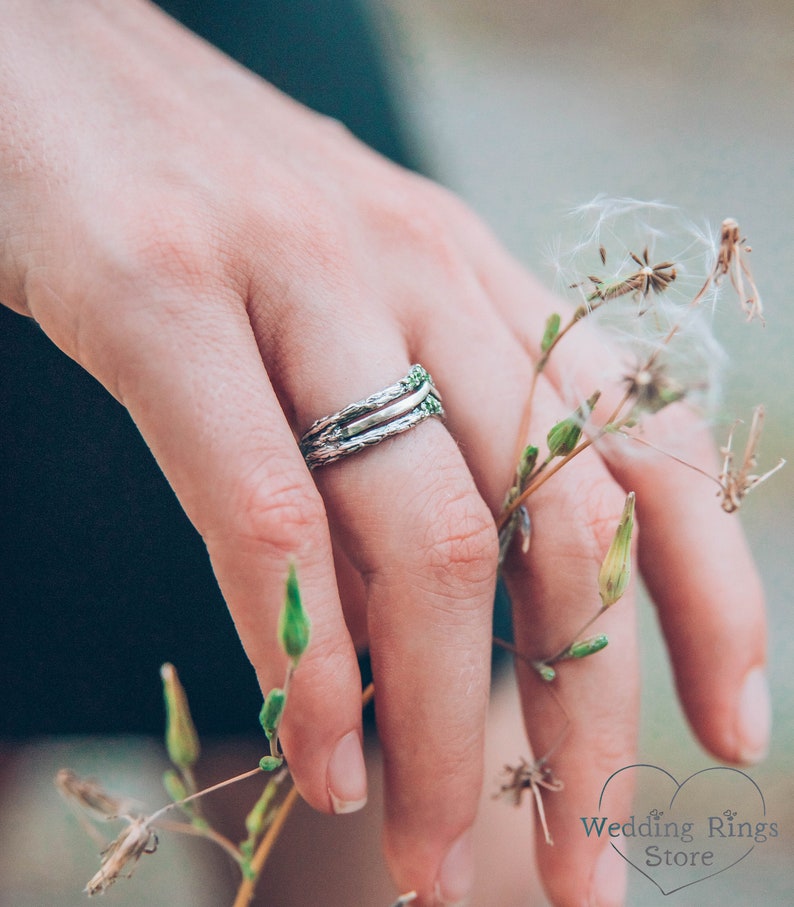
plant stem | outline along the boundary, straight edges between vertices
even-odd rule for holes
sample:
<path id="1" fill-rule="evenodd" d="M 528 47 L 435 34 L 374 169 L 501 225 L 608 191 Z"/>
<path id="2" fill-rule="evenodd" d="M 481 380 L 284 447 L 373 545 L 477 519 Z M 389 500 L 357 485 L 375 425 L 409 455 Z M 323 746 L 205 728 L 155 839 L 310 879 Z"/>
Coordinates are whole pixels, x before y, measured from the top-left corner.
<path id="1" fill-rule="evenodd" d="M 232 907 L 246 907 L 252 900 L 259 877 L 277 838 L 299 796 L 294 784 L 288 791 L 277 810 L 276 814 L 266 833 L 256 850 L 250 864 L 251 876 L 243 879 Z M 370 683 L 362 692 L 362 709 L 374 698 L 374 684 Z"/>
<path id="2" fill-rule="evenodd" d="M 514 645 L 506 640 L 496 636 L 492 636 L 492 643 L 496 645 L 520 659 L 530 664 L 530 665 L 537 661 L 519 649 Z"/>
<path id="3" fill-rule="evenodd" d="M 222 848 L 236 863 L 240 864 L 242 860 L 241 853 L 235 844 L 227 838 L 209 826 L 196 826 L 188 823 L 167 820 L 157 822 L 156 828 L 205 838 L 212 841 Z"/>
<path id="4" fill-rule="evenodd" d="M 514 463 L 520 463 L 522 453 L 527 442 L 526 440 L 529 432 L 535 390 L 537 383 L 538 377 L 548 357 L 548 352 L 536 365 L 532 378 L 531 384 L 523 411 L 519 430 L 517 438 L 517 446 L 514 457 Z"/>
<path id="5" fill-rule="evenodd" d="M 606 302 L 600 294 L 595 293 L 587 297 L 588 306 L 585 308 L 581 306 L 575 310 L 570 320 L 557 334 L 551 343 L 538 360 L 535 366 L 530 387 L 524 407 L 517 440 L 517 448 L 513 459 L 517 464 L 520 460 L 522 451 L 526 445 L 535 392 L 539 376 L 546 366 L 553 351 L 561 340 L 565 337 L 574 326 Z M 595 303 L 596 298 L 600 301 Z"/>
<path id="6" fill-rule="evenodd" d="M 153 813 L 149 821 L 152 822 L 173 808 L 181 806 L 189 802 L 232 784 L 246 779 L 262 772 L 262 770 L 258 767 L 229 779 L 223 781 L 195 793 L 181 800 L 170 803 Z"/>
<path id="7" fill-rule="evenodd" d="M 584 623 L 572 637 L 568 644 L 567 644 L 554 655 L 549 658 L 543 660 L 544 664 L 552 665 L 564 658 L 573 644 L 609 607 L 602 605 L 596 613 Z"/>
<path id="8" fill-rule="evenodd" d="M 289 790 L 281 804 L 274 819 L 258 847 L 250 863 L 251 877 L 243 879 L 233 903 L 233 907 L 247 907 L 254 895 L 258 879 L 273 846 L 291 810 L 299 796 L 297 789 L 293 786 Z"/>
<path id="9" fill-rule="evenodd" d="M 270 755 L 276 758 L 281 758 L 278 735 L 278 724 L 280 724 L 281 718 L 279 718 L 278 722 L 269 741 Z M 291 661 L 287 669 L 284 683 L 282 688 L 284 699 L 284 707 L 285 709 L 288 696 L 290 685 L 295 669 L 295 664 Z"/>
<path id="10" fill-rule="evenodd" d="M 550 461 L 546 459 L 537 470 L 533 479 L 519 496 L 514 500 L 502 511 L 497 519 L 497 529 L 501 529 L 508 521 L 517 509 L 550 478 L 578 454 L 587 449 L 594 443 L 608 433 L 614 433 L 624 428 L 628 417 L 620 418 L 620 412 L 630 400 L 631 396 L 630 392 L 626 392 L 608 419 L 604 426 L 597 431 L 592 438 L 584 438 L 573 451 L 561 458 L 550 469 L 546 469 Z M 658 353 L 654 353 L 649 360 L 651 364 Z"/>
<path id="11" fill-rule="evenodd" d="M 585 315 L 577 317 L 576 313 L 569 323 L 561 330 L 536 364 L 526 404 L 523 411 L 514 461 L 519 462 L 529 428 L 533 400 L 538 378 L 557 344 Z M 501 529 L 508 521 L 512 515 L 526 500 L 534 492 L 572 458 L 588 447 L 605 433 L 605 429 L 601 429 L 593 440 L 585 440 L 567 456 L 563 458 L 542 477 L 530 483 L 527 487 L 497 518 L 497 528 Z M 681 329 L 686 315 L 698 306 L 714 282 L 713 271 L 706 279 L 703 285 L 686 307 L 686 312 L 669 330 L 657 349 L 650 354 L 644 366 L 646 370 L 652 368 L 661 354 Z M 630 392 L 626 392 L 605 425 L 619 429 L 624 426 L 614 424 L 623 408 L 630 399 Z M 597 304 L 592 306 L 585 314 L 589 314 L 607 301 L 599 292 L 587 298 L 588 304 L 596 298 L 602 300 Z M 541 470 L 547 465 L 544 461 Z"/>
<path id="12" fill-rule="evenodd" d="M 532 494 L 565 465 L 577 455 L 592 445 L 595 439 L 584 439 L 574 450 L 562 458 L 553 466 L 539 475 L 536 480 L 531 482 L 519 496 L 504 509 L 497 519 L 497 529 L 501 529 L 505 525 L 512 515 L 526 500 Z M 595 438 L 600 437 L 606 432 L 602 429 Z"/>

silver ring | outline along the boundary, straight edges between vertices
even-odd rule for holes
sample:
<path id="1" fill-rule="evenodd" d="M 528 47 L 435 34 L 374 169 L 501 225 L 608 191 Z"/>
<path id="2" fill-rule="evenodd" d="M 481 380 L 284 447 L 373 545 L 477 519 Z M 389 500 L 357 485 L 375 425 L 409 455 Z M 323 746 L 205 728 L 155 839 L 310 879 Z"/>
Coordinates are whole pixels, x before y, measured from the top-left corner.
<path id="1" fill-rule="evenodd" d="M 315 422 L 301 438 L 300 449 L 310 469 L 326 465 L 411 428 L 432 416 L 445 417 L 440 395 L 430 375 L 421 365 L 415 364 L 403 378 L 383 390 Z"/>

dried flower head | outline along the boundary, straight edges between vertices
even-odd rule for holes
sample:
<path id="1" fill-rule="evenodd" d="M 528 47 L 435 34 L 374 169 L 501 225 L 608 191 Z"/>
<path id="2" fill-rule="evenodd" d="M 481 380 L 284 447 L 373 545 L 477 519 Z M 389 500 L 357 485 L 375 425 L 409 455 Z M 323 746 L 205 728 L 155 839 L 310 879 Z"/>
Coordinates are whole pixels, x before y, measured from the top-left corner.
<path id="1" fill-rule="evenodd" d="M 722 469 L 717 479 L 720 486 L 722 509 L 729 513 L 737 511 L 748 493 L 782 468 L 786 461 L 782 457 L 775 466 L 762 475 L 753 474 L 757 464 L 757 454 L 765 413 L 763 405 L 757 405 L 754 410 L 751 424 L 741 463 L 737 468 L 734 464 L 734 453 L 732 449 L 733 438 L 737 423 L 731 429 L 726 445 L 720 450 L 724 457 Z"/>
<path id="2" fill-rule="evenodd" d="M 652 292 L 657 295 L 664 293 L 678 275 L 673 261 L 665 261 L 651 265 L 648 247 L 643 250 L 642 259 L 633 252 L 629 252 L 630 257 L 641 267 L 624 278 L 611 282 L 592 276 L 588 278 L 594 288 L 591 296 L 588 301 L 599 299 L 605 301 L 632 293 L 636 299 L 645 299 Z"/>
<path id="3" fill-rule="evenodd" d="M 741 236 L 738 223 L 732 218 L 727 218 L 721 223 L 720 240 L 716 262 L 711 276 L 715 284 L 718 284 L 723 276 L 728 275 L 733 286 L 739 297 L 741 307 L 750 322 L 756 317 L 763 323 L 761 299 L 745 256 L 752 251 Z"/>
<path id="4" fill-rule="evenodd" d="M 80 817 L 87 832 L 104 847 L 101 856 L 101 868 L 87 884 L 86 889 L 89 895 L 102 894 L 129 867 L 128 877 L 141 855 L 155 852 L 157 845 L 157 836 L 151 827 L 152 817 L 135 814 L 132 799 L 112 797 L 96 782 L 90 779 L 82 779 L 69 769 L 61 769 L 56 776 L 55 782 L 59 791 L 69 803 L 98 818 L 107 820 L 122 819 L 128 823 L 121 832 L 109 845 L 105 846 L 106 839 L 85 819 Z"/>
<path id="5" fill-rule="evenodd" d="M 551 792 L 560 792 L 564 787 L 562 780 L 555 778 L 551 769 L 542 759 L 530 764 L 522 758 L 516 767 L 505 765 L 502 774 L 507 776 L 507 781 L 501 785 L 496 797 L 506 797 L 512 800 L 516 806 L 520 805 L 524 790 L 530 790 L 534 798 L 545 840 L 548 845 L 554 845 L 548 827 L 540 789 L 542 788 Z"/>
<path id="6" fill-rule="evenodd" d="M 687 388 L 669 376 L 666 364 L 658 360 L 648 366 L 647 362 L 640 364 L 630 373 L 623 377 L 629 394 L 633 402 L 632 417 L 636 418 L 641 414 L 654 414 L 670 404 L 682 399 L 687 393 Z"/>
<path id="7" fill-rule="evenodd" d="M 150 854 L 156 851 L 158 843 L 157 835 L 149 825 L 148 817 L 140 817 L 133 820 L 106 849 L 102 855 L 101 868 L 89 881 L 85 890 L 91 896 L 104 893 L 122 874 L 127 869 L 126 878 L 130 877 L 138 861 L 143 854 Z"/>
<path id="8" fill-rule="evenodd" d="M 511 543 L 517 531 L 521 537 L 521 548 L 523 555 L 529 551 L 531 536 L 531 522 L 528 510 L 523 504 L 513 511 L 507 522 L 499 529 L 499 541 L 498 564 L 501 566 L 507 556 Z M 503 506 L 505 510 L 514 502 L 521 492 L 514 486 L 508 493 Z"/>
<path id="9" fill-rule="evenodd" d="M 55 780 L 56 786 L 63 797 L 71 804 L 76 806 L 98 818 L 109 820 L 129 816 L 133 807 L 133 801 L 127 798 L 118 798 L 107 793 L 98 782 L 92 779 L 82 779 L 69 769 L 63 768 L 58 771 Z"/>

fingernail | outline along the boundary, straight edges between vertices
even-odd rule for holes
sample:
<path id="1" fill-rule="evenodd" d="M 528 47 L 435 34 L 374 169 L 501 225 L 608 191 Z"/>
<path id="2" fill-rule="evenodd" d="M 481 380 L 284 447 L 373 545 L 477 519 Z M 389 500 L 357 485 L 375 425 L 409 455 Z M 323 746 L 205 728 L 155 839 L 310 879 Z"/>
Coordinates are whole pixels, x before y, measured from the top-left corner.
<path id="1" fill-rule="evenodd" d="M 445 907 L 461 907 L 472 889 L 474 880 L 474 855 L 473 834 L 470 828 L 460 836 L 452 845 L 448 851 L 441 865 L 435 887 L 435 895 L 437 902 Z"/>
<path id="2" fill-rule="evenodd" d="M 765 757 L 768 748 L 771 725 L 771 707 L 768 687 L 763 669 L 759 667 L 751 669 L 747 674 L 739 696 L 737 716 L 737 732 L 739 751 L 739 758 L 742 762 L 750 764 L 759 762 Z"/>
<path id="3" fill-rule="evenodd" d="M 336 814 L 352 813 L 360 809 L 367 803 L 367 784 L 365 763 L 360 738 L 356 731 L 351 731 L 338 742 L 328 763 L 327 780 L 328 791 Z"/>
<path id="4" fill-rule="evenodd" d="M 624 903 L 627 881 L 626 862 L 611 844 L 606 846 L 597 860 L 591 884 L 590 907 L 618 907 Z M 613 843 L 620 847 L 622 842 L 622 836 L 618 836 Z"/>

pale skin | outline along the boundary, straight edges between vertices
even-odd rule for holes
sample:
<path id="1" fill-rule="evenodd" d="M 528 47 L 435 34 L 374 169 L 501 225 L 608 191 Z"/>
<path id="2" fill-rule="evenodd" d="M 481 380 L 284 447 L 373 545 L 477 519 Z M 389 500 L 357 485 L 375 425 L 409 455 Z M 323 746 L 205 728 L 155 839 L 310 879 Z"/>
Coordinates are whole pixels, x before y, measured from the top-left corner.
<path id="1" fill-rule="evenodd" d="M 5 0 L 0 46 L 0 299 L 37 322 L 49 337 L 127 407 L 205 543 L 222 591 L 264 691 L 282 682 L 285 665 L 274 635 L 288 558 L 294 557 L 313 626 L 312 642 L 293 683 L 281 739 L 300 793 L 315 808 L 328 812 L 355 809 L 366 797 L 356 646 L 371 649 L 386 776 L 385 856 L 398 887 L 419 891 L 422 905 L 460 901 L 471 883 L 469 838 L 483 781 L 482 756 L 490 675 L 491 615 L 496 569 L 496 516 L 511 480 L 522 408 L 546 316 L 561 305 L 507 255 L 477 218 L 447 192 L 384 161 L 337 126 L 287 99 L 142 2 L 53 4 L 31 0 Z M 769 714 L 759 677 L 766 653 L 761 588 L 736 521 L 721 512 L 708 481 L 661 457 L 608 459 L 592 450 L 577 459 L 530 501 L 534 538 L 528 557 L 514 553 L 507 570 L 519 646 L 536 655 L 556 651 L 597 607 L 596 576 L 629 489 L 637 492 L 640 567 L 660 613 L 683 705 L 697 736 L 718 759 L 733 763 L 757 761 L 765 749 Z M 545 799 L 556 847 L 538 846 L 538 868 L 555 905 L 621 904 L 621 866 L 597 863 L 604 846 L 580 836 L 576 817 L 594 804 L 606 775 L 634 759 L 638 698 L 632 607 L 627 597 L 598 623 L 611 639 L 607 651 L 559 672 L 571 726 L 553 761 L 566 789 Z M 396 381 L 414 361 L 428 367 L 443 394 L 448 421 L 429 420 L 406 434 L 311 474 L 302 461 L 295 438 L 315 420 Z M 536 439 L 572 408 L 564 396 L 574 375 L 590 391 L 601 375 L 601 347 L 573 331 L 539 383 L 531 431 Z M 529 670 L 519 669 L 524 718 L 536 756 L 559 736 L 560 713 Z M 668 416 L 689 438 L 689 459 L 710 470 L 715 460 L 711 439 L 684 410 Z"/>

